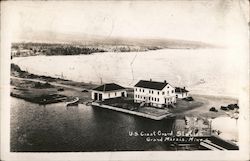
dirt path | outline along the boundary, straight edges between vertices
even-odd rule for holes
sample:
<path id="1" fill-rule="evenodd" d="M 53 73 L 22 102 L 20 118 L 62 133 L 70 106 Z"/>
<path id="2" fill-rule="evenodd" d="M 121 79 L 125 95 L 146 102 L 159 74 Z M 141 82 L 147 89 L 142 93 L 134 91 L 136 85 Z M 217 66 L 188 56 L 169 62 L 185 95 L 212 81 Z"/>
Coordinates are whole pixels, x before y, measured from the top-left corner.
<path id="1" fill-rule="evenodd" d="M 227 116 L 227 113 L 219 108 L 222 106 L 226 106 L 229 104 L 233 104 L 237 103 L 237 100 L 228 98 L 218 97 L 200 96 L 196 96 L 198 95 L 192 97 L 197 101 L 203 102 L 203 105 L 198 108 L 195 108 L 191 110 L 184 112 L 183 114 L 187 116 L 198 116 L 214 118 L 221 116 Z M 214 107 L 219 111 L 217 112 L 213 112 L 208 110 L 212 107 Z"/>

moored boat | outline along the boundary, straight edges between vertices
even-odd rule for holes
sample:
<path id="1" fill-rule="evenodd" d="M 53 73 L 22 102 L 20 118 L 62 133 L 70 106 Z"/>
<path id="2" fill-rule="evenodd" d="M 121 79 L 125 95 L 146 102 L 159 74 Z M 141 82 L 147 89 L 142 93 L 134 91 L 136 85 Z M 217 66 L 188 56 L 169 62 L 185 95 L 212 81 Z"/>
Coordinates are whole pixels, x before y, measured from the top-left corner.
<path id="1" fill-rule="evenodd" d="M 66 106 L 70 106 L 77 105 L 79 101 L 79 98 L 77 97 L 76 96 L 73 100 L 66 102 Z"/>

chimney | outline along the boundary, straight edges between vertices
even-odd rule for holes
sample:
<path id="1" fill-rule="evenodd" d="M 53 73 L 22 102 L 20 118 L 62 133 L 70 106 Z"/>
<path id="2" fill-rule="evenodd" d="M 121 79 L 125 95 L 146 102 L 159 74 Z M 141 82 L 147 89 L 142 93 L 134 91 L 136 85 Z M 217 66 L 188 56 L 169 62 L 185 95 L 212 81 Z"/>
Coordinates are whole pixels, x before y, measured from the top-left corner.
<path id="1" fill-rule="evenodd" d="M 150 79 L 150 83 L 152 81 L 151 77 Z"/>
<path id="2" fill-rule="evenodd" d="M 182 88 L 185 89 L 185 86 Z"/>
<path id="3" fill-rule="evenodd" d="M 165 79 L 164 82 L 165 83 L 167 83 Z"/>

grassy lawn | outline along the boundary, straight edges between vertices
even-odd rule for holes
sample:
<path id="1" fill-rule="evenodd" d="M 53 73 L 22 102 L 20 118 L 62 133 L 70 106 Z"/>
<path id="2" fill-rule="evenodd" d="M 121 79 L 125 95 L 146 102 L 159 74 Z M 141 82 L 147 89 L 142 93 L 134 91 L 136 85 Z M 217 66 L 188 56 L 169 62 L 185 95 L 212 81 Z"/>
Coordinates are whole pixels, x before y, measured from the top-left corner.
<path id="1" fill-rule="evenodd" d="M 200 107 L 204 104 L 203 102 L 195 101 L 196 100 L 192 101 L 186 101 L 181 99 L 177 99 L 177 103 L 175 105 L 176 107 L 170 109 L 170 112 L 176 115 L 181 114 L 182 114 L 187 111 Z"/>
<path id="2" fill-rule="evenodd" d="M 169 113 L 167 109 L 162 109 L 151 107 L 141 107 L 143 108 L 139 108 L 138 111 L 139 112 L 140 112 L 153 115 L 156 116 L 161 116 L 166 114 L 170 114 Z"/>
<path id="3" fill-rule="evenodd" d="M 103 104 L 112 106 L 121 108 L 130 110 L 147 114 L 155 116 L 161 116 L 169 113 L 167 109 L 162 109 L 151 107 L 140 107 L 140 104 L 138 103 L 134 103 L 134 100 L 131 98 L 112 98 L 114 99 L 109 99 L 102 102 Z"/>
<path id="4" fill-rule="evenodd" d="M 138 103 L 134 103 L 134 100 L 130 98 L 124 98 L 120 97 L 118 98 L 114 98 L 105 100 L 101 103 L 108 105 L 117 107 L 131 110 L 136 111 L 137 111 L 137 108 L 138 110 L 140 104 Z"/>

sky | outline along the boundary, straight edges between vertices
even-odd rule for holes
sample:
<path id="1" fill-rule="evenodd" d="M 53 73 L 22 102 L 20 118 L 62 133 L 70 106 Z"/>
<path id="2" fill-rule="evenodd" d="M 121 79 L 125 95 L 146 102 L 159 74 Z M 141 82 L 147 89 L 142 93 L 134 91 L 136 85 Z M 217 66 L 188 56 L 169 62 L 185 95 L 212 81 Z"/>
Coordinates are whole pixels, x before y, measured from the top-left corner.
<path id="1" fill-rule="evenodd" d="M 170 0 L 168 1 L 91 1 L 58 1 L 21 1 L 23 2 L 9 1 L 5 2 L 2 6 L 7 26 L 10 28 L 13 40 L 21 39 L 21 35 L 26 33 L 35 34 L 40 32 L 63 33 L 83 34 L 110 37 L 152 38 L 177 39 L 199 41 L 218 44 L 223 44 L 231 34 L 239 35 L 234 32 L 240 30 L 239 25 L 245 17 L 238 11 L 242 5 L 238 1 L 222 0 L 207 1 L 203 0 L 190 1 L 174 1 Z"/>

